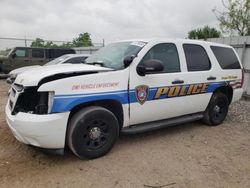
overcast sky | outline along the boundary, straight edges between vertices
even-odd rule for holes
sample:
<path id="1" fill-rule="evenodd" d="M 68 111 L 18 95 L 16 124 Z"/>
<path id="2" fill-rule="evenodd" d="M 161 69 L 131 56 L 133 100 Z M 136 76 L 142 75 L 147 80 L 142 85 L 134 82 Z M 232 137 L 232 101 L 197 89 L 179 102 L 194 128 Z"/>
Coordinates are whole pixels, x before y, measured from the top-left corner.
<path id="1" fill-rule="evenodd" d="M 80 32 L 90 32 L 93 42 L 101 42 L 104 38 L 106 43 L 118 40 L 133 38 L 160 37 L 181 38 L 185 38 L 189 30 L 206 25 L 218 27 L 218 23 L 212 9 L 216 7 L 222 9 L 221 0 L 71 0 L 0 0 L 0 37 L 7 37 L 34 38 L 38 37 L 53 40 L 71 40 L 76 37 Z M 0 48 L 7 47 L 11 45 L 16 45 L 11 42 L 4 42 L 0 39 Z"/>

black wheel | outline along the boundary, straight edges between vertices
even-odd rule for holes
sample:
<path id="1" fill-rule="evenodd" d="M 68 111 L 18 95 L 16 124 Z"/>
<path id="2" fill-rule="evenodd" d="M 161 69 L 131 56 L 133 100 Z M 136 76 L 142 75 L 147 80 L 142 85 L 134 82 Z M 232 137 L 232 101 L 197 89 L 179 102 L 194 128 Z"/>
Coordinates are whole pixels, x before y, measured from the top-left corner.
<path id="1" fill-rule="evenodd" d="M 203 121 L 207 124 L 211 126 L 216 126 L 222 123 L 225 119 L 227 115 L 228 111 L 229 102 L 227 97 L 225 94 L 218 92 L 216 93 L 214 93 L 206 110 L 204 114 L 204 116 Z"/>
<path id="2" fill-rule="evenodd" d="M 68 145 L 72 152 L 78 156 L 78 157 L 82 158 L 86 157 L 91 159 L 100 157 L 106 154 L 113 146 L 119 136 L 119 126 L 118 121 L 116 117 L 113 113 L 106 109 L 101 107 L 94 106 L 88 107 L 81 110 L 72 116 L 69 122 L 67 134 L 67 141 Z"/>

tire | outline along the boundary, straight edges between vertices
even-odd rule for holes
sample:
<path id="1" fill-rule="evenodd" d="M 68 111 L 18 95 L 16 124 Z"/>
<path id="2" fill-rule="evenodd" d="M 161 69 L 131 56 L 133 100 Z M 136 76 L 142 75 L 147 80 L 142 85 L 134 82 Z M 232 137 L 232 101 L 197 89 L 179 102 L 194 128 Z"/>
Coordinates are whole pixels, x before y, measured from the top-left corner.
<path id="1" fill-rule="evenodd" d="M 226 95 L 220 92 L 216 92 L 218 93 L 214 93 L 205 112 L 204 113 L 203 122 L 210 126 L 216 126 L 221 124 L 225 119 L 228 113 L 229 101 Z"/>
<path id="2" fill-rule="evenodd" d="M 119 124 L 117 119 L 115 115 L 111 112 L 103 107 L 92 106 L 82 109 L 75 114 L 73 116 L 70 120 L 68 126 L 67 137 L 67 141 L 68 145 L 72 152 L 80 158 L 87 158 L 92 159 L 100 157 L 104 155 L 110 151 L 119 136 Z"/>

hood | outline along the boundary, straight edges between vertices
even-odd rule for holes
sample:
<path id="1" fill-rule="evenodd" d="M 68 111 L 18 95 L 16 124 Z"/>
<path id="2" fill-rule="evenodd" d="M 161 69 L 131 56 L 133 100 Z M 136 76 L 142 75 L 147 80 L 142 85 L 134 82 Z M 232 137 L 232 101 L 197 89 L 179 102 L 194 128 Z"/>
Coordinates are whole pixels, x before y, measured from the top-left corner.
<path id="1" fill-rule="evenodd" d="M 60 75 L 59 79 L 76 75 L 78 75 L 86 73 L 101 72 L 112 71 L 113 69 L 102 67 L 92 65 L 82 64 L 62 64 L 60 65 L 42 66 L 37 68 L 25 71 L 18 75 L 15 81 L 16 84 L 19 84 L 25 86 L 23 87 L 32 86 L 36 86 L 40 83 L 39 82 L 46 78 L 52 77 L 58 75 Z M 46 79 L 50 81 L 52 80 L 50 79 Z"/>
<path id="2" fill-rule="evenodd" d="M 16 69 L 12 70 L 9 74 L 10 75 L 15 75 L 15 76 L 25 71 L 34 69 L 35 68 L 42 67 L 38 65 L 33 65 L 35 66 L 29 66 L 23 67 Z"/>

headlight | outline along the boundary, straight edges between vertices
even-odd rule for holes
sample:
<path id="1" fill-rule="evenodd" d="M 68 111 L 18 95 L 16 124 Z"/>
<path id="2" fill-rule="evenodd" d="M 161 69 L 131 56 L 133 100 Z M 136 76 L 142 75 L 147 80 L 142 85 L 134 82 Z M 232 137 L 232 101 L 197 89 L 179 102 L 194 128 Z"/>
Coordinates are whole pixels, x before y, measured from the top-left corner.
<path id="1" fill-rule="evenodd" d="M 54 96 L 54 92 L 40 92 L 38 93 L 39 97 L 39 100 L 37 106 L 35 108 L 35 114 L 49 114 L 51 111 L 53 103 Z"/>
<path id="2" fill-rule="evenodd" d="M 54 99 L 55 92 L 53 91 L 51 92 L 49 92 L 48 95 L 48 114 L 51 113 L 52 108 Z"/>

